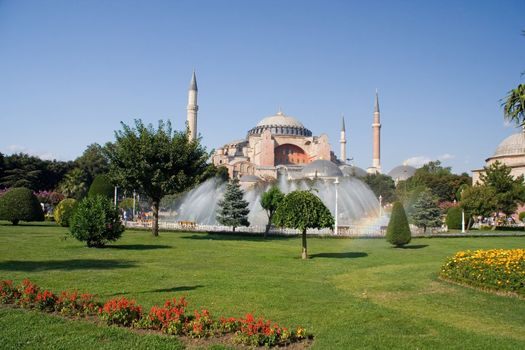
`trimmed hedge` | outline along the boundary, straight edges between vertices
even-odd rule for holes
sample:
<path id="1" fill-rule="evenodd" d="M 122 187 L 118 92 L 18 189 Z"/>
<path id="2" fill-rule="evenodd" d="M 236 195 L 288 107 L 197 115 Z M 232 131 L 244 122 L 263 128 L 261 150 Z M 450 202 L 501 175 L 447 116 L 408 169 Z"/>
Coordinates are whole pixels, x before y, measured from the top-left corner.
<path id="1" fill-rule="evenodd" d="M 446 219 L 446 224 L 449 230 L 450 229 L 461 229 L 462 219 L 462 210 L 460 207 L 456 206 L 448 209 Z"/>
<path id="2" fill-rule="evenodd" d="M 61 201 L 55 208 L 53 213 L 55 221 L 60 225 L 64 227 L 68 227 L 72 218 L 77 205 L 78 204 L 76 200 L 71 198 L 68 198 Z"/>
<path id="3" fill-rule="evenodd" d="M 21 221 L 44 221 L 44 214 L 41 206 L 37 198 L 30 189 L 22 187 L 17 188 L 13 188 L 0 197 L 0 219 L 11 221 L 13 225 L 17 225 Z"/>
<path id="4" fill-rule="evenodd" d="M 88 197 L 93 197 L 97 195 L 101 195 L 111 199 L 114 195 L 114 187 L 111 183 L 108 176 L 104 174 L 96 176 L 93 181 L 89 189 Z"/>
<path id="5" fill-rule="evenodd" d="M 393 208 L 388 226 L 387 228 L 386 239 L 388 242 L 398 247 L 408 244 L 411 240 L 411 233 L 406 214 L 403 206 L 401 202 L 394 202 Z"/>

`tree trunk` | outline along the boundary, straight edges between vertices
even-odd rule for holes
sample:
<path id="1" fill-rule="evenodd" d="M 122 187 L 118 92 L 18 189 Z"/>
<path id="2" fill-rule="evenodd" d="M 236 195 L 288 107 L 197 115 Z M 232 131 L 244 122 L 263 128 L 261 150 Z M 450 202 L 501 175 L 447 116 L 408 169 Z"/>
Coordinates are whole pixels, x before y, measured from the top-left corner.
<path id="1" fill-rule="evenodd" d="M 160 199 L 153 199 L 152 205 L 153 217 L 152 233 L 154 237 L 158 237 L 159 233 L 158 225 L 159 211 L 159 205 Z"/>
<path id="2" fill-rule="evenodd" d="M 308 259 L 307 248 L 306 230 L 305 228 L 302 233 L 302 259 Z"/>
<path id="3" fill-rule="evenodd" d="M 18 225 L 19 221 L 18 219 L 15 219 L 11 221 L 13 225 Z"/>
<path id="4" fill-rule="evenodd" d="M 236 226 L 232 226 L 233 232 L 235 232 Z"/>
<path id="5" fill-rule="evenodd" d="M 469 217 L 469 218 L 467 223 L 466 232 L 470 232 L 469 231 L 471 224 L 472 217 Z"/>

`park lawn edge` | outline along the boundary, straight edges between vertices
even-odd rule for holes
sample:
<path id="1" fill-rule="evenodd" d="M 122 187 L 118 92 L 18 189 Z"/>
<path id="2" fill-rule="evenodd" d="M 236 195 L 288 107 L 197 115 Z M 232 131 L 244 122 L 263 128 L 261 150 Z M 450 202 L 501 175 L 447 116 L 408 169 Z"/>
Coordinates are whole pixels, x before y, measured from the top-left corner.
<path id="1" fill-rule="evenodd" d="M 444 277 L 439 275 L 437 279 L 442 281 L 448 283 L 475 290 L 480 291 L 491 294 L 504 297 L 517 298 L 515 299 L 525 300 L 525 295 L 514 292 L 507 291 L 503 291 L 492 288 L 486 286 L 470 284 L 464 281 L 460 281 Z"/>

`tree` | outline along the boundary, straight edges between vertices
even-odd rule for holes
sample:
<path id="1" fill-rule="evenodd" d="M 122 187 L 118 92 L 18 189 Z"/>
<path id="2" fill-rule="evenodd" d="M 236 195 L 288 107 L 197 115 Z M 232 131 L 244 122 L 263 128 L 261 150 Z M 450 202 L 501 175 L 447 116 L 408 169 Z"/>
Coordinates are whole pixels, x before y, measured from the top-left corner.
<path id="1" fill-rule="evenodd" d="M 497 210 L 496 193 L 494 188 L 484 185 L 477 184 L 464 190 L 462 194 L 462 199 L 459 206 L 464 210 L 468 219 L 467 230 L 471 225 L 472 219 L 477 216 L 488 217 Z"/>
<path id="2" fill-rule="evenodd" d="M 503 105 L 504 109 L 504 118 L 509 121 L 514 123 L 521 127 L 525 126 L 525 84 L 519 84 L 514 90 L 510 90 Z"/>
<path id="3" fill-rule="evenodd" d="M 405 211 L 401 202 L 395 202 L 392 211 L 389 223 L 387 229 L 386 238 L 387 242 L 391 243 L 397 247 L 400 247 L 409 243 L 411 239 L 411 233 L 407 218 Z"/>
<path id="4" fill-rule="evenodd" d="M 378 173 L 368 174 L 362 179 L 371 189 L 377 197 L 381 196 L 384 203 L 390 203 L 396 200 L 395 186 L 395 182 L 390 176 Z"/>
<path id="5" fill-rule="evenodd" d="M 306 233 L 309 228 L 319 229 L 324 228 L 329 228 L 333 229 L 334 223 L 334 218 L 328 209 L 320 199 L 310 191 L 293 191 L 286 195 L 276 210 L 273 221 L 275 225 L 300 230 L 302 233 L 302 259 L 308 259 Z"/>
<path id="6" fill-rule="evenodd" d="M 13 225 L 17 225 L 21 221 L 44 221 L 44 214 L 41 206 L 36 197 L 31 190 L 27 188 L 20 187 L 18 188 L 13 188 L 0 197 L 0 219 L 11 221 Z"/>
<path id="7" fill-rule="evenodd" d="M 244 193 L 240 187 L 239 181 L 238 179 L 234 179 L 228 183 L 223 199 L 218 204 L 219 208 L 218 209 L 217 219 L 220 224 L 227 226 L 232 226 L 234 233 L 237 226 L 249 226 L 249 222 L 247 217 L 249 213 L 249 203 L 243 199 Z"/>
<path id="8" fill-rule="evenodd" d="M 80 157 L 75 160 L 76 166 L 82 170 L 86 176 L 86 180 L 87 184 L 91 184 L 94 180 L 97 175 L 104 174 L 108 172 L 109 168 L 108 160 L 104 152 L 104 148 L 96 143 L 88 145 L 86 149 Z"/>
<path id="9" fill-rule="evenodd" d="M 524 202 L 525 198 L 524 176 L 522 175 L 515 178 L 511 174 L 511 168 L 497 161 L 489 166 L 485 166 L 483 171 L 480 175 L 480 181 L 485 185 L 493 189 L 495 192 L 496 211 L 509 215 L 515 213 L 519 204 Z"/>
<path id="10" fill-rule="evenodd" d="M 273 217 L 279 205 L 284 198 L 284 194 L 280 191 L 278 187 L 272 186 L 269 190 L 263 193 L 260 200 L 261 207 L 266 211 L 268 218 L 268 222 L 265 231 L 264 236 L 265 238 L 270 229 Z"/>
<path id="11" fill-rule="evenodd" d="M 70 223 L 70 232 L 73 237 L 80 241 L 86 242 L 88 247 L 103 247 L 107 242 L 114 241 L 120 238 L 125 229 L 120 220 L 118 210 L 109 199 L 100 195 L 92 197 L 87 197 L 80 201 L 74 213 Z"/>
<path id="12" fill-rule="evenodd" d="M 114 187 L 111 183 L 109 177 L 105 174 L 99 174 L 95 176 L 95 177 L 89 189 L 88 196 L 91 197 L 97 195 L 102 195 L 108 198 L 113 198 L 114 194 Z"/>
<path id="13" fill-rule="evenodd" d="M 153 216 L 152 234 L 158 236 L 159 203 L 163 196 L 169 194 L 180 193 L 198 183 L 207 166 L 206 162 L 209 156 L 201 145 L 199 140 L 189 141 L 187 132 L 173 131 L 170 122 L 159 121 L 157 130 L 150 124 L 146 126 L 139 118 L 133 128 L 121 122 L 122 130 L 115 132 L 116 141 L 110 147 L 106 147 L 105 152 L 109 160 L 109 174 L 112 182 L 125 189 L 137 191 L 146 195 L 151 199 Z"/>
<path id="14" fill-rule="evenodd" d="M 439 227 L 442 223 L 440 217 L 441 214 L 435 198 L 429 191 L 423 191 L 420 195 L 414 205 L 414 209 L 412 213 L 412 219 L 414 224 L 418 227 L 423 228 L 423 231 L 426 232 L 427 227 Z"/>
<path id="15" fill-rule="evenodd" d="M 85 196 L 87 192 L 87 186 L 85 174 L 83 172 L 80 168 L 75 168 L 68 172 L 58 187 L 59 191 L 67 197 L 73 198 L 78 200 Z"/>

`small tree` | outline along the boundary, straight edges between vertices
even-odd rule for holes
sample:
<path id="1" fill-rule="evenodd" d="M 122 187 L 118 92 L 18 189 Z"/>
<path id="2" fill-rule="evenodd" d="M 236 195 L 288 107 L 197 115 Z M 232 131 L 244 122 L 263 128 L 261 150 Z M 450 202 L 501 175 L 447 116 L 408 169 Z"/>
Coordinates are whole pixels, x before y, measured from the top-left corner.
<path id="1" fill-rule="evenodd" d="M 41 206 L 37 198 L 30 189 L 22 187 L 17 188 L 13 188 L 0 197 L 0 219 L 11 221 L 13 225 L 17 225 L 21 221 L 44 221 L 44 214 Z"/>
<path id="2" fill-rule="evenodd" d="M 268 217 L 268 222 L 265 231 L 264 236 L 265 238 L 270 229 L 273 217 L 279 205 L 284 198 L 284 194 L 280 191 L 278 187 L 272 186 L 269 190 L 263 193 L 261 197 L 260 203 L 262 207 L 266 212 Z"/>
<path id="3" fill-rule="evenodd" d="M 102 195 L 108 198 L 113 198 L 114 194 L 114 187 L 111 183 L 109 177 L 105 174 L 96 175 L 90 187 L 88 192 L 88 196 L 91 197 L 98 195 Z"/>
<path id="4" fill-rule="evenodd" d="M 334 224 L 334 218 L 328 209 L 318 197 L 309 191 L 293 191 L 285 196 L 275 213 L 273 221 L 277 226 L 297 229 L 302 231 L 302 259 L 308 259 L 306 233 L 307 229 L 312 228 L 318 229 L 325 228 L 333 228 Z"/>
<path id="5" fill-rule="evenodd" d="M 239 226 L 249 226 L 249 222 L 247 217 L 249 213 L 248 202 L 243 199 L 244 193 L 241 188 L 238 179 L 234 179 L 228 183 L 223 200 L 219 201 L 218 206 L 219 206 L 217 218 L 220 224 L 233 227 L 233 232 L 235 232 L 235 228 Z"/>
<path id="6" fill-rule="evenodd" d="M 456 206 L 448 209 L 446 217 L 446 224 L 449 230 L 452 229 L 461 229 L 462 223 L 462 210 L 460 207 Z"/>
<path id="7" fill-rule="evenodd" d="M 403 206 L 401 202 L 395 202 L 392 211 L 389 223 L 387 229 L 386 238 L 388 242 L 398 247 L 402 246 L 409 243 L 411 239 L 411 233 L 406 214 Z"/>
<path id="8" fill-rule="evenodd" d="M 120 238 L 124 230 L 124 227 L 121 222 L 118 211 L 109 199 L 100 195 L 92 197 L 88 197 L 80 201 L 71 221 L 70 228 L 71 235 L 80 241 L 86 242 L 88 247 L 103 247 L 107 242 L 114 241 Z"/>
<path id="9" fill-rule="evenodd" d="M 484 185 L 476 185 L 464 190 L 462 194 L 462 200 L 459 205 L 464 209 L 468 219 L 467 229 L 470 228 L 473 217 L 481 216 L 484 217 L 488 217 L 497 210 L 496 191 L 491 187 Z"/>
<path id="10" fill-rule="evenodd" d="M 412 216 L 413 223 L 418 227 L 423 228 L 423 231 L 426 232 L 427 227 L 439 227 L 442 223 L 440 218 L 441 214 L 435 198 L 429 191 L 425 191 L 420 194 L 418 199 L 414 205 Z"/>
<path id="11" fill-rule="evenodd" d="M 55 208 L 53 214 L 56 223 L 64 227 L 68 227 L 69 226 L 75 210 L 77 205 L 77 200 L 70 198 L 66 198 L 59 203 Z"/>

